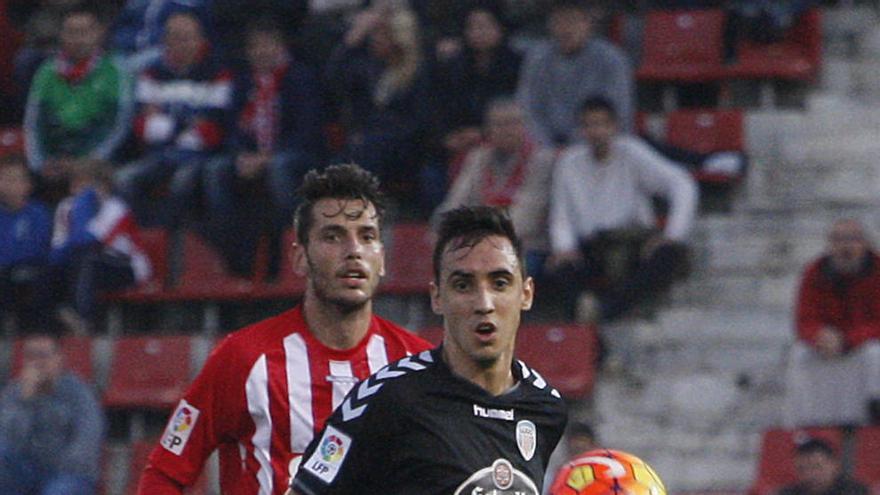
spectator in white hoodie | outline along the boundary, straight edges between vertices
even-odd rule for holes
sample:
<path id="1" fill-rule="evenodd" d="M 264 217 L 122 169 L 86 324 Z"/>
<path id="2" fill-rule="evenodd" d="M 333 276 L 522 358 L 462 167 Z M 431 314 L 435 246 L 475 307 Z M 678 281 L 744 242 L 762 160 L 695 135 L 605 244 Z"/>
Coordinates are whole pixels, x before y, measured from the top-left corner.
<path id="1" fill-rule="evenodd" d="M 682 169 L 656 152 L 639 138 L 619 132 L 617 113 L 612 103 L 604 97 L 590 97 L 582 104 L 579 115 L 585 143 L 571 146 L 559 157 L 553 179 L 550 215 L 550 232 L 552 251 L 547 267 L 550 273 L 558 273 L 563 293 L 578 297 L 576 317 L 583 322 L 606 321 L 619 317 L 650 296 L 667 288 L 686 269 L 687 253 L 685 241 L 694 219 L 698 203 L 698 190 L 692 178 Z M 668 203 L 668 214 L 664 225 L 659 227 L 654 204 L 656 197 Z M 632 255 L 620 262 L 621 247 L 627 248 Z"/>

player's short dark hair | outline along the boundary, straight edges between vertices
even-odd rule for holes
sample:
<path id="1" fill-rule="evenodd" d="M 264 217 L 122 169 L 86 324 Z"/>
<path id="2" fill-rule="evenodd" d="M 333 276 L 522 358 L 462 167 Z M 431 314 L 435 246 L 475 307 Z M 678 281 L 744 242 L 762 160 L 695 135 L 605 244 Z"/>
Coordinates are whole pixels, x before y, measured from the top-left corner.
<path id="1" fill-rule="evenodd" d="M 805 455 L 815 453 L 821 453 L 829 457 L 836 457 L 836 451 L 828 441 L 814 437 L 810 437 L 797 442 L 796 441 L 795 450 L 796 454 L 801 455 Z"/>
<path id="2" fill-rule="evenodd" d="M 582 116 L 588 112 L 601 111 L 606 112 L 612 119 L 616 121 L 618 116 L 614 103 L 609 99 L 601 95 L 592 95 L 583 100 L 579 106 L 579 115 Z"/>
<path id="3" fill-rule="evenodd" d="M 523 276 L 525 277 L 525 266 L 522 249 L 522 243 L 507 212 L 503 208 L 486 206 L 462 206 L 442 214 L 432 260 L 435 282 L 439 284 L 441 259 L 443 254 L 451 243 L 451 250 L 456 250 L 464 248 L 471 248 L 487 237 L 495 235 L 507 238 L 511 242 L 520 265 Z"/>
<path id="4" fill-rule="evenodd" d="M 380 189 L 380 183 L 376 176 L 355 164 L 347 164 L 331 165 L 322 170 L 313 169 L 306 174 L 297 192 L 300 202 L 294 214 L 294 222 L 297 240 L 301 244 L 305 246 L 308 242 L 308 233 L 313 223 L 312 213 L 315 204 L 322 199 L 360 200 L 373 205 L 376 212 L 377 221 L 381 222 L 385 209 L 385 198 Z"/>

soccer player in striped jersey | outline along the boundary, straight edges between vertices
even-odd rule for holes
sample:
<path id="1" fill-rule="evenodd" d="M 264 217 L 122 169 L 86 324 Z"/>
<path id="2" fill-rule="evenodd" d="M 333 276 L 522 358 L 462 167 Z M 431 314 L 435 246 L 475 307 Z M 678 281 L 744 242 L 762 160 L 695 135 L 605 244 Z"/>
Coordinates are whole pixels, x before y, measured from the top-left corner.
<path id="1" fill-rule="evenodd" d="M 444 213 L 434 251 L 434 280 L 431 287 L 432 308 L 445 319 L 443 346 L 395 362 L 358 384 L 329 419 L 321 436 L 316 437 L 306 451 L 291 490 L 298 495 L 360 494 L 409 495 L 489 494 L 540 495 L 549 456 L 560 439 L 566 420 L 565 405 L 559 393 L 534 370 L 513 356 L 522 311 L 530 309 L 534 291 L 532 279 L 525 275 L 521 244 L 507 215 L 493 207 L 463 207 Z"/>
<path id="2" fill-rule="evenodd" d="M 140 495 L 178 494 L 197 480 L 206 459 L 215 449 L 219 450 L 221 492 L 228 495 L 283 494 L 299 464 L 300 456 L 332 412 L 355 384 L 394 360 L 429 349 L 431 345 L 394 324 L 373 314 L 371 301 L 384 270 L 384 249 L 379 235 L 384 203 L 375 177 L 356 165 L 338 165 L 307 173 L 300 191 L 301 202 L 295 214 L 297 241 L 294 254 L 294 269 L 308 280 L 302 304 L 282 314 L 230 334 L 219 344 L 177 407 L 139 482 Z"/>

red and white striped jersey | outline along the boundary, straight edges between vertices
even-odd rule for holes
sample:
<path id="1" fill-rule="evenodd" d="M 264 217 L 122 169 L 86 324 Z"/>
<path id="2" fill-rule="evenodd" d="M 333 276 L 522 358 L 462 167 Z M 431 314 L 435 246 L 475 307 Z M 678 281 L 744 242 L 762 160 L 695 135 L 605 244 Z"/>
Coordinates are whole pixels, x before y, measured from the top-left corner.
<path id="1" fill-rule="evenodd" d="M 353 386 L 390 362 L 432 347 L 427 342 L 386 320 L 373 315 L 368 333 L 356 347 L 343 351 L 330 349 L 317 340 L 308 329 L 300 306 L 280 315 L 237 331 L 226 337 L 211 354 L 201 372 L 172 415 L 160 443 L 151 454 L 139 488 L 141 494 L 180 493 L 169 489 L 168 480 L 184 486 L 190 485 L 198 478 L 204 462 L 215 449 L 219 449 L 221 492 L 230 495 L 283 494 L 288 487 L 291 465 L 295 465 L 315 434 Z"/>

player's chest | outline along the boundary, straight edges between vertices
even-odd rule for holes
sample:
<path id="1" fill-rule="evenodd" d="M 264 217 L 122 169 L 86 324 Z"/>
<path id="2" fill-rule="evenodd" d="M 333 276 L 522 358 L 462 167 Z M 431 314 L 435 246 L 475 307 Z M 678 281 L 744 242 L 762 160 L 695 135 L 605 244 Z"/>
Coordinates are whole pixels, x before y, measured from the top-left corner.
<path id="1" fill-rule="evenodd" d="M 538 426 L 541 419 L 520 409 L 470 400 L 445 403 L 435 401 L 419 409 L 419 414 L 412 416 L 401 437 L 400 448 L 405 451 L 400 469 L 410 473 L 410 478 L 423 481 L 430 486 L 446 484 L 450 493 L 486 493 L 531 495 L 539 493 L 546 464 L 546 440 Z M 406 446 L 419 446 L 413 449 Z"/>

